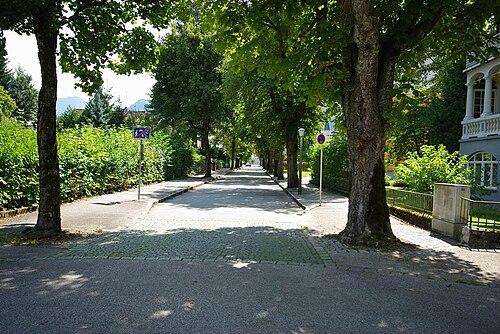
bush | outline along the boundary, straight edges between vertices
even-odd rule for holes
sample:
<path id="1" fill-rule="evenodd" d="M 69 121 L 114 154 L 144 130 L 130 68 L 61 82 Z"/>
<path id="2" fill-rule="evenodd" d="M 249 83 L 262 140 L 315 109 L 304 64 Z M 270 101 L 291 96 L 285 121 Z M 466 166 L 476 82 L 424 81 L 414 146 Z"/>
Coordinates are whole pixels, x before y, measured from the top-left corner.
<path id="1" fill-rule="evenodd" d="M 460 156 L 459 152 L 448 153 L 444 145 L 437 146 L 439 147 L 422 145 L 420 155 L 416 152 L 409 153 L 407 158 L 403 163 L 396 167 L 397 178 L 406 184 L 410 190 L 425 193 L 432 193 L 434 183 L 471 184 L 470 172 L 467 167 L 467 156 Z"/>
<path id="2" fill-rule="evenodd" d="M 18 207 L 28 206 L 38 201 L 38 159 L 36 134 L 32 129 L 26 128 L 19 123 L 13 120 L 4 120 L 0 125 L 0 210 L 8 209 Z"/>
<path id="3" fill-rule="evenodd" d="M 122 128 L 109 130 L 87 126 L 79 128 L 65 129 L 58 133 L 58 142 L 61 184 L 61 197 L 63 201 L 70 201 L 83 197 L 123 190 L 138 185 L 139 141 L 132 138 L 131 130 Z M 38 163 L 36 133 L 32 129 L 27 129 L 18 123 L 13 121 L 0 123 L 0 210 L 32 205 L 38 203 Z M 156 130 L 149 141 L 145 140 L 144 159 L 142 167 L 142 183 L 149 183 L 184 176 L 191 171 L 197 158 L 194 147 L 187 145 L 175 147 L 166 133 Z"/>
<path id="4" fill-rule="evenodd" d="M 347 143 L 347 139 L 345 135 L 336 132 L 324 145 L 323 152 L 323 186 L 325 189 L 336 190 L 340 190 L 344 192 L 348 192 L 348 185 L 349 169 Z M 316 185 L 319 185 L 320 165 L 320 145 L 316 144 L 308 157 L 311 164 L 311 182 Z"/>

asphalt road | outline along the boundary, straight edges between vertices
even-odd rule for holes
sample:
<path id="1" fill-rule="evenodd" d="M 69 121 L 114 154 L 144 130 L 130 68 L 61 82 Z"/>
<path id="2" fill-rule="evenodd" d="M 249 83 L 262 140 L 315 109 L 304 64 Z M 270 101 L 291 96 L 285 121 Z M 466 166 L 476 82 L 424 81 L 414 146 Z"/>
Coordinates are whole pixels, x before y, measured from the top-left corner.
<path id="1" fill-rule="evenodd" d="M 86 241 L 53 248 L 0 247 L 0 333 L 395 333 L 400 332 L 423 333 L 496 333 L 500 327 L 500 288 L 415 274 L 419 270 L 399 271 L 396 263 L 374 252 L 354 252 L 333 241 L 326 242 L 302 229 L 302 211 L 259 168 L 247 168 L 154 207 L 144 218 L 131 223 L 126 219 L 122 228 Z"/>

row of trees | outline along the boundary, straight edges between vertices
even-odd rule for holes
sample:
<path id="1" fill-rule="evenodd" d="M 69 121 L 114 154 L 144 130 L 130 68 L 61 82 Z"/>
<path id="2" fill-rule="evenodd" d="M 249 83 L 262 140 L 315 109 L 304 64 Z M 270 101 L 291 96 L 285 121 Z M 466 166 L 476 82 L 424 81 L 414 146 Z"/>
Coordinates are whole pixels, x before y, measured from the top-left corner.
<path id="1" fill-rule="evenodd" d="M 16 68 L 13 73 L 8 67 L 8 62 L 7 53 L 5 47 L 5 38 L 1 29 L 0 31 L 0 115 L 11 117 L 21 120 L 28 124 L 35 123 L 37 118 L 38 91 L 35 88 L 31 76 L 26 73 L 22 68 Z"/>
<path id="2" fill-rule="evenodd" d="M 237 0 L 193 1 L 165 1 L 158 4 L 147 1 L 67 1 L 64 5 L 55 1 L 15 1 L 0 5 L 0 27 L 36 34 L 42 73 L 38 125 L 41 197 L 37 229 L 51 232 L 60 230 L 57 155 L 55 139 L 56 45 L 60 38 L 62 68 L 80 77 L 85 87 L 100 86 L 100 69 L 106 64 L 120 72 L 135 71 L 150 67 L 156 60 L 156 50 L 152 35 L 145 27 L 132 24 L 139 18 L 156 27 L 165 26 L 173 16 L 202 27 L 211 39 L 191 39 L 182 47 L 189 49 L 198 42 L 201 51 L 211 42 L 223 57 L 212 59 L 224 73 L 222 86 L 235 99 L 214 109 L 220 92 L 210 90 L 203 81 L 192 78 L 200 87 L 191 94 L 206 95 L 201 103 L 186 98 L 178 107 L 189 106 L 189 110 L 205 110 L 216 118 L 203 116 L 198 124 L 186 119 L 182 125 L 203 130 L 204 126 L 224 121 L 216 116 L 229 110 L 227 125 L 239 129 L 238 121 L 245 119 L 261 153 L 267 152 L 267 161 L 279 161 L 283 145 L 287 148 L 289 186 L 296 186 L 297 127 L 311 128 L 317 121 L 319 104 L 341 102 L 343 117 L 346 126 L 349 161 L 350 193 L 348 223 L 341 235 L 344 242 L 353 243 L 392 238 L 384 184 L 384 150 L 398 73 L 407 73 L 432 55 L 454 56 L 474 52 L 478 55 L 490 51 L 479 49 L 490 38 L 489 27 L 492 17 L 500 12 L 500 3 L 489 0 L 462 1 L 448 0 L 433 2 L 419 0 L 398 2 L 355 0 L 336 1 L 316 0 L 306 2 L 257 0 L 245 2 Z M 222 75 L 211 67 L 196 74 L 218 81 Z M 173 109 L 164 114 L 157 105 L 159 112 L 168 123 Z M 120 53 L 118 57 L 111 57 L 114 52 Z"/>

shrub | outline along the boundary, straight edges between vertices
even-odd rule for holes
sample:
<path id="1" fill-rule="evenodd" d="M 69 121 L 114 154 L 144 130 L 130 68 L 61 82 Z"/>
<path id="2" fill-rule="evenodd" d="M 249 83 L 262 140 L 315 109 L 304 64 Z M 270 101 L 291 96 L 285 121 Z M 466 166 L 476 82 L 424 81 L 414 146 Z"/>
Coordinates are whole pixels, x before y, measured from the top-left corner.
<path id="1" fill-rule="evenodd" d="M 324 144 L 323 153 L 323 187 L 326 189 L 348 191 L 348 185 L 349 169 L 347 143 L 347 139 L 345 135 L 340 133 L 336 133 Z M 311 164 L 311 182 L 316 185 L 319 185 L 320 165 L 320 145 L 316 144 L 308 157 Z"/>
<path id="2" fill-rule="evenodd" d="M 460 156 L 459 152 L 448 153 L 444 145 L 439 145 L 438 147 L 425 145 L 420 148 L 421 153 L 420 155 L 416 152 L 409 153 L 407 158 L 403 163 L 396 167 L 396 172 L 399 180 L 403 181 L 408 187 L 412 191 L 427 193 L 432 193 L 434 183 L 471 184 L 470 172 L 467 168 L 467 160 L 466 156 Z"/>
<path id="3" fill-rule="evenodd" d="M 63 201 L 70 201 L 83 197 L 123 190 L 136 185 L 138 180 L 139 141 L 132 138 L 131 130 L 122 128 L 106 130 L 87 125 L 85 126 L 65 129 L 58 133 L 58 140 L 61 186 L 61 197 Z M 13 121 L 0 123 L 0 210 L 36 204 L 38 200 L 38 163 L 36 133 Z M 160 131 L 155 131 L 149 141 L 144 140 L 144 160 L 142 166 L 142 182 L 149 183 L 184 176 L 191 171 L 197 158 L 194 148 L 187 144 L 175 146 L 171 144 L 170 136 Z"/>
<path id="4" fill-rule="evenodd" d="M 4 119 L 0 124 L 0 210 L 9 209 L 19 207 L 28 206 L 38 201 L 38 159 L 36 134 L 32 129 L 26 128 L 16 121 Z"/>

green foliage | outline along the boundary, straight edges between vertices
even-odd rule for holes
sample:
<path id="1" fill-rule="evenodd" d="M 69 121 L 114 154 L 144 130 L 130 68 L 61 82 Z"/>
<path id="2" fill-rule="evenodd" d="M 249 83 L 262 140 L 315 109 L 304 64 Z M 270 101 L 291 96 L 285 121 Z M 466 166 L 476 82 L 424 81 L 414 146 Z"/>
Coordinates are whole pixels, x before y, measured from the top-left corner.
<path id="1" fill-rule="evenodd" d="M 95 127 L 109 127 L 110 123 L 111 116 L 113 111 L 113 104 L 111 101 L 112 97 L 110 93 L 105 91 L 102 87 L 99 87 L 94 93 L 87 103 L 83 112 L 81 116 L 81 120 L 85 123 L 93 125 Z"/>
<path id="2" fill-rule="evenodd" d="M 8 92 L 4 87 L 0 86 L 0 120 L 7 117 L 11 117 L 14 112 L 16 109 L 16 104 Z"/>
<path id="3" fill-rule="evenodd" d="M 61 194 L 63 201 L 70 201 L 86 196 L 97 195 L 127 189 L 137 184 L 139 156 L 139 141 L 133 139 L 129 129 L 118 129 L 114 128 L 107 130 L 86 125 L 80 128 L 66 128 L 58 134 L 59 159 L 61 175 Z M 36 133 L 31 129 L 25 128 L 19 123 L 12 120 L 0 123 L 0 210 L 36 204 L 38 200 L 38 160 L 36 138 Z M 145 184 L 183 176 L 192 171 L 193 166 L 197 161 L 197 156 L 191 146 L 176 142 L 172 146 L 170 136 L 163 132 L 154 131 L 150 141 L 144 141 L 145 151 L 142 169 L 142 179 Z"/>
<path id="4" fill-rule="evenodd" d="M 222 103 L 223 99 L 219 89 L 222 83 L 222 74 L 216 69 L 221 65 L 222 57 L 213 48 L 209 39 L 200 32 L 199 28 L 188 25 L 177 29 L 163 39 L 161 48 L 160 59 L 157 67 L 154 71 L 156 82 L 152 90 L 152 96 L 151 105 L 155 114 L 161 115 L 163 124 L 171 125 L 180 123 L 186 123 L 198 130 L 203 129 L 206 123 L 217 121 L 224 110 Z"/>
<path id="5" fill-rule="evenodd" d="M 465 115 L 467 90 L 465 85 L 466 79 L 466 73 L 462 72 L 465 67 L 465 61 L 461 60 L 456 62 L 449 61 L 442 65 L 437 73 L 435 84 L 438 90 L 437 96 L 432 99 L 430 106 L 431 117 L 430 118 L 430 145 L 435 145 L 443 144 L 451 152 L 459 150 L 459 143 L 462 133 L 461 121 Z"/>
<path id="6" fill-rule="evenodd" d="M 419 152 L 421 145 L 437 145 L 444 144 L 450 153 L 459 149 L 459 140 L 461 136 L 461 121 L 465 115 L 466 93 L 466 74 L 462 72 L 465 65 L 464 61 L 436 60 L 432 67 L 434 71 L 432 80 L 428 82 L 420 81 L 429 87 L 418 86 L 422 84 L 417 82 L 417 77 L 407 77 L 397 82 L 395 91 L 397 98 L 387 116 L 390 124 L 389 131 L 389 137 L 390 143 L 389 152 L 396 162 L 402 159 L 409 152 L 414 151 Z"/>
<path id="7" fill-rule="evenodd" d="M 7 87 L 12 97 L 15 101 L 17 106 L 13 116 L 25 122 L 35 122 L 37 118 L 38 102 L 38 91 L 34 86 L 31 76 L 22 69 L 21 68 L 17 68 L 12 79 Z"/>
<path id="8" fill-rule="evenodd" d="M 0 28 L 0 86 L 4 87 L 4 88 L 8 87 L 8 85 L 12 78 L 12 74 L 9 70 L 7 66 L 8 61 L 7 58 L 7 53 L 5 49 L 5 44 L 6 40 L 3 34 L 3 32 Z"/>
<path id="9" fill-rule="evenodd" d="M 222 76 L 218 68 L 222 62 L 222 56 L 213 49 L 211 42 L 207 36 L 203 34 L 197 26 L 187 24 L 174 28 L 172 34 L 166 36 L 162 42 L 160 60 L 154 72 L 156 82 L 152 89 L 152 95 L 151 104 L 154 114 L 160 117 L 162 125 L 179 126 L 189 126 L 188 131 L 196 131 L 201 137 L 202 146 L 201 148 L 205 155 L 205 176 L 211 176 L 210 157 L 210 142 L 209 135 L 215 125 L 219 123 L 227 111 L 220 90 L 222 82 Z"/>
<path id="10" fill-rule="evenodd" d="M 24 128 L 20 123 L 13 120 L 5 120 L 0 123 L 0 210 L 26 206 L 36 203 L 38 199 L 38 158 L 36 133 L 31 129 Z"/>
<path id="11" fill-rule="evenodd" d="M 175 135 L 171 137 L 172 146 L 176 148 L 172 155 L 172 164 L 169 169 L 169 174 L 165 174 L 167 178 L 178 177 L 184 177 L 191 174 L 199 174 L 201 171 L 200 167 L 200 163 L 203 158 L 198 152 L 198 150 L 191 140 L 186 139 L 183 136 Z"/>
<path id="12" fill-rule="evenodd" d="M 347 143 L 347 138 L 345 133 L 337 132 L 332 135 L 323 146 L 323 187 L 326 189 L 335 190 L 339 190 L 344 192 L 348 191 L 349 177 L 349 169 Z M 320 167 L 320 144 L 315 144 L 308 157 L 312 167 L 311 182 L 316 185 L 319 185 Z"/>
<path id="13" fill-rule="evenodd" d="M 397 178 L 402 180 L 412 191 L 427 193 L 432 193 L 434 183 L 467 184 L 471 184 L 471 177 L 469 169 L 467 167 L 467 156 L 460 156 L 460 153 L 456 151 L 450 154 L 444 145 L 434 146 L 421 146 L 420 153 L 414 152 L 409 153 L 407 158 L 403 163 L 396 167 Z"/>
<path id="14" fill-rule="evenodd" d="M 78 124 L 82 123 L 81 117 L 81 113 L 79 112 L 74 108 L 70 106 L 63 112 L 64 113 L 57 117 L 57 126 L 58 130 L 61 130 L 67 128 L 75 128 Z"/>

